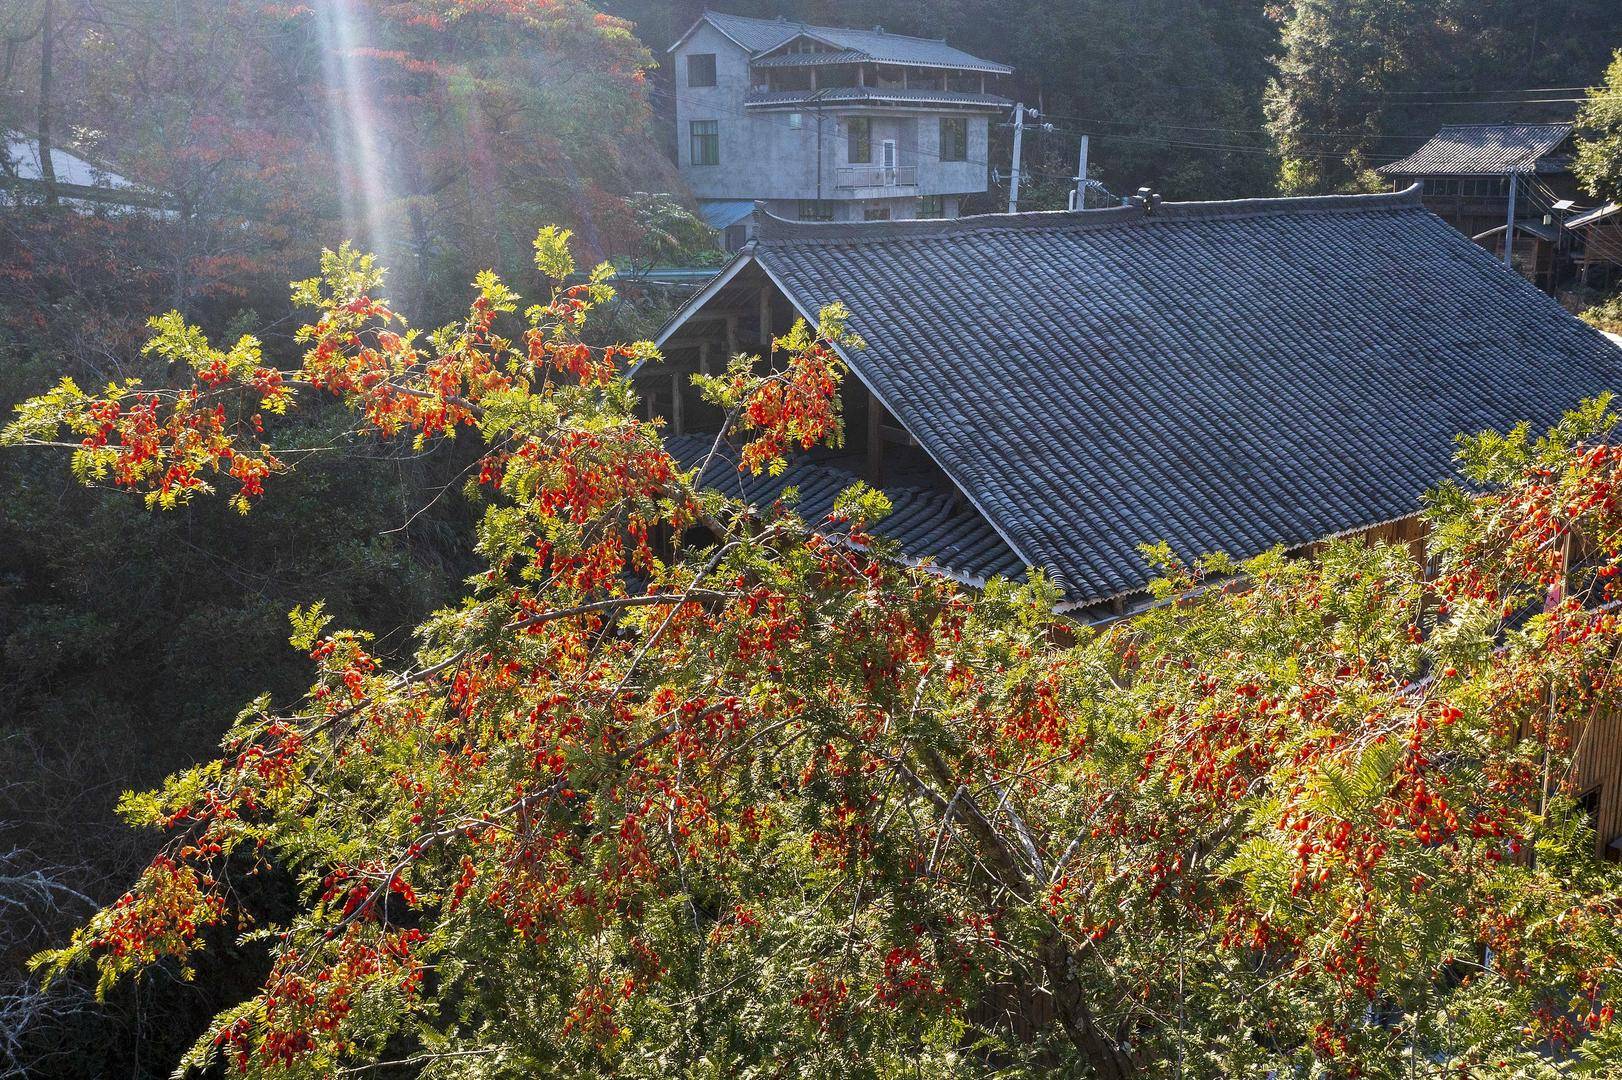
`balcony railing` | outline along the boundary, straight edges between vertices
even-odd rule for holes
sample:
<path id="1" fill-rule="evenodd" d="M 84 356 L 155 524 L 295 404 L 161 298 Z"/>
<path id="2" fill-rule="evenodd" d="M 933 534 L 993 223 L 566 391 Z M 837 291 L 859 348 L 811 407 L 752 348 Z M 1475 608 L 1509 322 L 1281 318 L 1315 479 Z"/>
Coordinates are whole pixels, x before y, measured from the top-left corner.
<path id="1" fill-rule="evenodd" d="M 836 187 L 840 189 L 875 188 L 908 188 L 917 186 L 917 166 L 884 167 L 880 166 L 858 166 L 854 167 L 841 167 L 836 170 Z"/>

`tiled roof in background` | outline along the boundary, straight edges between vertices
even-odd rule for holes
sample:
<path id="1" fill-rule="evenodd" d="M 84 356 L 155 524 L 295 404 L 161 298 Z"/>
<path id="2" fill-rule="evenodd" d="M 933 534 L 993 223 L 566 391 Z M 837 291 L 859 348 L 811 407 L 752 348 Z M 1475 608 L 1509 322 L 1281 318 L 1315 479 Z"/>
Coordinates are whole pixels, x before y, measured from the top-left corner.
<path id="1" fill-rule="evenodd" d="M 767 52 L 803 34 L 812 36 L 838 49 L 860 54 L 860 59 L 884 63 L 944 67 L 1004 74 L 1012 72 L 1007 66 L 971 55 L 942 41 L 878 31 L 819 26 L 785 20 L 767 20 L 709 11 L 703 15 L 719 30 L 753 53 Z"/>
<path id="2" fill-rule="evenodd" d="M 883 488 L 893 505 L 893 513 L 873 527 L 873 533 L 896 540 L 907 558 L 915 561 L 931 556 L 941 568 L 979 584 L 993 576 L 1021 578 L 1026 568 L 982 517 L 949 494 L 913 487 L 894 485 Z M 796 486 L 801 496 L 796 509 L 813 527 L 825 520 L 839 494 L 862 479 L 838 455 L 820 451 L 796 456 L 782 477 L 758 476 L 738 472 L 736 453 L 724 446 L 700 478 L 700 484 L 765 508 L 780 499 L 785 489 Z M 709 453 L 715 441 L 714 433 L 667 437 L 666 447 L 683 468 L 696 468 Z"/>
<path id="3" fill-rule="evenodd" d="M 1026 560 L 1056 571 L 1076 601 L 1100 600 L 1142 589 L 1151 577 L 1137 545 L 1164 539 L 1186 558 L 1218 550 L 1246 557 L 1280 544 L 1290 547 L 1414 513 L 1424 492 L 1451 475 L 1455 434 L 1520 422 L 1547 425 L 1586 396 L 1622 386 L 1622 351 L 1422 206 L 1412 191 L 1396 195 L 1246 201 L 929 221 L 820 225 L 762 218 L 754 256 L 806 311 L 843 300 L 867 348 L 850 354 L 851 366 Z"/>
<path id="4" fill-rule="evenodd" d="M 1572 124 L 1525 124 L 1521 125 L 1473 125 L 1444 127 L 1430 140 L 1408 157 L 1380 167 L 1377 171 L 1383 175 L 1402 176 L 1522 174 L 1562 167 L 1559 163 L 1542 161 L 1558 148 L 1571 133 Z"/>
<path id="5" fill-rule="evenodd" d="M 771 107 L 830 105 L 874 101 L 909 103 L 943 104 L 1001 109 L 1014 104 L 1008 99 L 991 94 L 942 90 L 860 87 L 751 93 L 745 97 L 744 105 Z"/>

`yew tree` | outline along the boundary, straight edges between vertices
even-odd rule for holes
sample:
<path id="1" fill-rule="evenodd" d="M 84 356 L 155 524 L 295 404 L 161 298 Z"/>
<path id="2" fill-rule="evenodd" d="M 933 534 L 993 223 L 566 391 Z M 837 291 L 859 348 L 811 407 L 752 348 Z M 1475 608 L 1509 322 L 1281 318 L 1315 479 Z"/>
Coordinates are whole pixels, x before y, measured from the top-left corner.
<path id="1" fill-rule="evenodd" d="M 265 957 L 260 989 L 217 1017 L 182 1064 L 266 1076 L 329 1076 L 395 1062 L 423 1076 L 1547 1075 L 1616 1061 L 1622 876 L 1601 860 L 1570 781 L 1581 742 L 1614 707 L 1622 465 L 1605 400 L 1587 403 L 1541 440 L 1522 430 L 1463 441 L 1461 482 L 1431 499 L 1428 563 L 1405 547 L 1332 542 L 1313 559 L 1179 560 L 1159 548 L 1158 605 L 1131 620 L 1093 629 L 1058 613 L 1059 590 L 1040 576 L 971 593 L 874 535 L 886 500 L 858 485 L 825 521 L 699 489 L 637 407 L 631 372 L 658 359 L 651 345 L 588 346 L 579 333 L 591 309 L 610 299 L 605 269 L 577 277 L 562 232 L 542 231 L 535 262 L 554 289 L 529 309 L 493 274 L 480 276 L 467 317 L 425 334 L 388 306 L 372 258 L 341 248 L 294 295 L 313 310 L 300 362 L 277 366 L 253 337 L 217 346 L 175 314 L 154 319 L 148 351 L 173 363 L 169 383 L 84 390 L 69 381 L 20 407 L 5 443 L 66 448 L 81 479 L 142 493 L 153 512 L 216 496 L 248 513 L 293 465 L 274 442 L 284 414 L 331 399 L 351 413 L 356 439 L 478 440 L 479 572 L 460 601 L 420 626 L 413 656 L 389 660 L 364 630 L 330 627 L 317 597 L 292 615 L 292 645 L 309 654 L 313 684 L 299 701 L 252 700 L 223 737 L 222 754 L 122 803 L 129 821 L 161 832 L 161 846 L 137 882 L 37 966 L 45 978 L 188 976 L 200 952 L 239 942 Z M 841 440 L 842 356 L 859 347 L 838 307 L 700 382 L 746 469 L 779 469 L 795 450 Z"/>

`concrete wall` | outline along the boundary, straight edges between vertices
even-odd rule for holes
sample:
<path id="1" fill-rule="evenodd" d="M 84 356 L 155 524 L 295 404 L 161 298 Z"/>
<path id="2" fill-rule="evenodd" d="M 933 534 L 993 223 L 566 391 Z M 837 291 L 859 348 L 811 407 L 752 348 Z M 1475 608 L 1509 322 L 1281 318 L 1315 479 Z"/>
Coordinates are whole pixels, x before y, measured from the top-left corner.
<path id="1" fill-rule="evenodd" d="M 817 126 L 814 112 L 801 113 L 798 128 L 787 113 L 746 113 L 743 103 L 749 89 L 749 54 L 704 22 L 675 54 L 678 166 L 691 191 L 700 198 L 731 199 L 816 198 Z M 695 167 L 691 161 L 691 121 L 718 120 L 720 139 L 720 165 Z M 717 58 L 717 87 L 704 89 L 687 87 L 687 55 L 713 52 Z M 823 136 L 825 186 L 830 187 L 838 138 L 832 117 L 824 113 Z"/>
<path id="2" fill-rule="evenodd" d="M 793 217 L 797 211 L 794 202 L 818 198 L 818 123 L 815 109 L 801 112 L 745 110 L 744 101 L 750 89 L 749 54 L 708 23 L 702 23 L 673 55 L 677 121 L 676 142 L 680 173 L 697 198 L 775 200 Z M 894 218 L 915 216 L 916 195 L 981 193 L 987 189 L 988 117 L 969 115 L 967 162 L 939 162 L 940 114 L 871 110 L 865 113 L 825 108 L 821 114 L 821 199 L 863 205 L 879 198 L 892 202 Z M 917 169 L 917 185 L 901 194 L 882 188 L 839 188 L 840 169 L 850 165 L 846 121 L 857 114 L 872 117 L 873 166 L 880 164 L 884 140 L 896 141 L 898 166 Z M 691 160 L 691 123 L 695 120 L 718 121 L 720 165 L 695 167 Z M 687 56 L 706 53 L 716 54 L 716 87 L 688 87 Z M 836 211 L 836 220 L 863 220 L 862 205 Z"/>

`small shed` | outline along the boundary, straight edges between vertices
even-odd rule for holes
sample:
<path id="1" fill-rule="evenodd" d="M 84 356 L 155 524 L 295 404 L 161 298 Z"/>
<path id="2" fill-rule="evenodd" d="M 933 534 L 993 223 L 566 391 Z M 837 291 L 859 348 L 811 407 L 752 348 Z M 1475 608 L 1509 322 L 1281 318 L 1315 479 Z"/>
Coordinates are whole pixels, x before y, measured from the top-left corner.
<path id="1" fill-rule="evenodd" d="M 1613 202 L 1570 219 L 1565 225 L 1572 238 L 1572 255 L 1580 281 L 1592 287 L 1605 288 L 1622 279 L 1622 204 Z"/>
<path id="2" fill-rule="evenodd" d="M 1546 291 L 1553 290 L 1559 270 L 1562 235 L 1559 226 L 1534 219 L 1523 220 L 1516 223 L 1511 259 L 1513 268 Z M 1507 223 L 1474 235 L 1473 240 L 1502 259 L 1507 228 Z"/>

